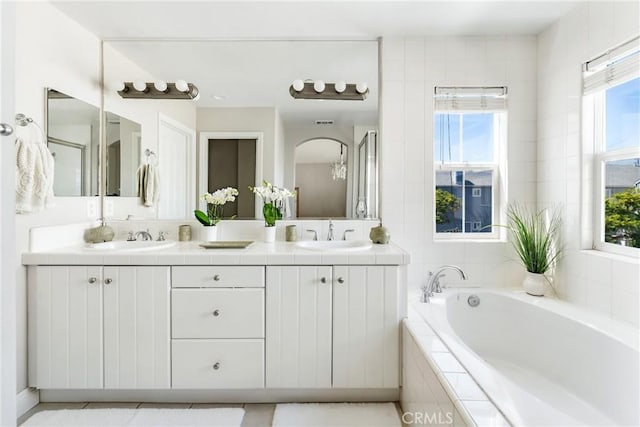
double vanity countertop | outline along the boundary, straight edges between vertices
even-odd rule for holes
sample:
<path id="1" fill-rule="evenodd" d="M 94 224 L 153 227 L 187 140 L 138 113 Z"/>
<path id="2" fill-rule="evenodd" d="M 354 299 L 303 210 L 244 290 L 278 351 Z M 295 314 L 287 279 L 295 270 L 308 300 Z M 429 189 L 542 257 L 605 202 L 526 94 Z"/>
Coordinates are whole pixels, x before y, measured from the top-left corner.
<path id="1" fill-rule="evenodd" d="M 374 244 L 367 248 L 346 250 L 334 249 L 312 250 L 300 247 L 294 242 L 277 241 L 273 243 L 267 243 L 256 241 L 244 249 L 206 249 L 200 246 L 203 241 L 191 241 L 187 242 L 176 242 L 173 246 L 142 251 L 89 249 L 86 245 L 78 245 L 44 251 L 24 253 L 22 257 L 22 265 L 404 265 L 410 262 L 409 254 L 394 244 Z"/>

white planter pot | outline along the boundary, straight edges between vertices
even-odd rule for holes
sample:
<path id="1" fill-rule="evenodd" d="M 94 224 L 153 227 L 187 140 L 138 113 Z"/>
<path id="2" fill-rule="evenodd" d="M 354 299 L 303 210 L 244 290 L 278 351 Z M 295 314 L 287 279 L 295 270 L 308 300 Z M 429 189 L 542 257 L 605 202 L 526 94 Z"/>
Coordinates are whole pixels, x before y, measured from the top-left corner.
<path id="1" fill-rule="evenodd" d="M 217 236 L 218 230 L 217 226 L 204 226 L 202 227 L 201 228 L 201 240 L 207 242 L 215 241 L 217 240 Z"/>
<path id="2" fill-rule="evenodd" d="M 537 273 L 532 273 L 527 271 L 525 274 L 525 277 L 523 281 L 523 287 L 526 293 L 533 296 L 544 296 L 547 289 L 547 280 L 543 274 Z"/>
<path id="3" fill-rule="evenodd" d="M 266 243 L 270 243 L 275 242 L 276 234 L 276 227 L 274 226 L 272 227 L 264 227 L 264 242 Z"/>

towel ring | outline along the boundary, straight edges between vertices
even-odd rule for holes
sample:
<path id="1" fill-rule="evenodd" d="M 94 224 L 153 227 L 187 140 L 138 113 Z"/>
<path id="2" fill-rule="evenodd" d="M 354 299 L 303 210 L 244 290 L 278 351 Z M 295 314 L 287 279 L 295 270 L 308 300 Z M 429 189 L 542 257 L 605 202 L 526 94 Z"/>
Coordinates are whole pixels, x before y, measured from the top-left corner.
<path id="1" fill-rule="evenodd" d="M 17 126 L 24 127 L 29 127 L 27 126 L 32 125 L 34 126 L 38 129 L 40 134 L 42 138 L 42 143 L 45 143 L 46 137 L 45 139 L 45 134 L 43 130 L 31 117 L 27 117 L 25 114 L 19 113 L 15 115 L 15 123 Z"/>
<path id="2" fill-rule="evenodd" d="M 157 164 L 157 156 L 155 152 L 147 148 L 148 149 L 145 149 L 144 153 L 146 157 L 146 160 L 147 164 L 150 164 L 150 159 L 152 156 Z"/>

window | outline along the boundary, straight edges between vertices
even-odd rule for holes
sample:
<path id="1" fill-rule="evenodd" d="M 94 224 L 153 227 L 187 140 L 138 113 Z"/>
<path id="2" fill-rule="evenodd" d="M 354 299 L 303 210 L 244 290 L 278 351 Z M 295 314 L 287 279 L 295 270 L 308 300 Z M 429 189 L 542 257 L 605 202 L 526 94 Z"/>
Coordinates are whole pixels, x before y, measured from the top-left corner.
<path id="1" fill-rule="evenodd" d="M 500 168 L 506 151 L 503 146 L 506 139 L 506 88 L 446 88 L 436 87 L 434 123 L 434 160 L 435 178 L 434 189 L 435 207 L 434 234 L 437 239 L 451 239 L 498 238 L 501 232 L 494 224 L 500 223 Z"/>
<path id="2" fill-rule="evenodd" d="M 637 256 L 640 248 L 640 44 L 638 38 L 616 48 L 584 65 L 584 100 L 587 144 L 586 151 L 592 146 L 594 166 L 593 213 L 594 228 L 593 247 L 600 250 Z"/>

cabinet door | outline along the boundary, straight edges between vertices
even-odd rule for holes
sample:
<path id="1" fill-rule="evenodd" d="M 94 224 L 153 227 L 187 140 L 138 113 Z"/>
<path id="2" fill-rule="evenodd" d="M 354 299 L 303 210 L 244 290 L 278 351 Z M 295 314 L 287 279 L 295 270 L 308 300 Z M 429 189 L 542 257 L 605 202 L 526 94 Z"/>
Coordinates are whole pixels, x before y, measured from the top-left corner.
<path id="1" fill-rule="evenodd" d="M 334 270 L 333 293 L 333 387 L 344 388 L 395 388 L 399 386 L 399 331 L 400 327 L 398 294 L 399 270 L 397 266 L 335 266 Z"/>
<path id="2" fill-rule="evenodd" d="M 170 387 L 170 301 L 169 297 L 170 283 L 170 267 L 104 267 L 104 308 L 105 388 L 153 389 Z"/>
<path id="3" fill-rule="evenodd" d="M 102 338 L 102 284 L 101 267 L 89 266 L 38 266 L 29 268 L 29 372 L 30 386 L 47 389 L 66 389 L 102 388 L 103 355 Z"/>
<path id="4" fill-rule="evenodd" d="M 331 267 L 325 266 L 285 266 L 268 266 L 266 286 L 266 387 L 271 388 L 331 388 Z"/>

